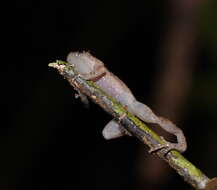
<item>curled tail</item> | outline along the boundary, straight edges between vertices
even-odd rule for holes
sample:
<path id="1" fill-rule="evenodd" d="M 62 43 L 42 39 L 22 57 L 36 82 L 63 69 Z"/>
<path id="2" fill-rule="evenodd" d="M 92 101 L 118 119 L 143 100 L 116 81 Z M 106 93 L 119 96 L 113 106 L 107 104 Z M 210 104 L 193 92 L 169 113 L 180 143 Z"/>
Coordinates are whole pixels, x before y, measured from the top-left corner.
<path id="1" fill-rule="evenodd" d="M 162 117 L 160 117 L 154 114 L 152 110 L 147 106 L 137 101 L 134 101 L 134 103 L 128 106 L 128 110 L 133 114 L 135 115 L 143 121 L 147 123 L 150 123 L 157 124 L 166 131 L 171 134 L 175 135 L 177 139 L 177 143 L 169 143 L 169 146 L 172 148 L 170 149 L 175 149 L 181 152 L 183 152 L 186 150 L 187 146 L 186 140 L 184 135 L 181 129 L 179 128 L 173 123 L 169 120 Z"/>

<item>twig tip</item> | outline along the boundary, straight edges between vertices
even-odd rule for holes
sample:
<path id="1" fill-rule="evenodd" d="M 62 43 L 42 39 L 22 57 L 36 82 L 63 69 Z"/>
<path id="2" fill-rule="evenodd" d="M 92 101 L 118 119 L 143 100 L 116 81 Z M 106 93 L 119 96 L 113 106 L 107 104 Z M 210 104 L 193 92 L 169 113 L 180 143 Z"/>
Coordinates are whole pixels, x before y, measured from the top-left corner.
<path id="1" fill-rule="evenodd" d="M 56 62 L 51 62 L 53 63 L 49 63 L 48 66 L 51 67 L 56 68 L 57 64 Z"/>

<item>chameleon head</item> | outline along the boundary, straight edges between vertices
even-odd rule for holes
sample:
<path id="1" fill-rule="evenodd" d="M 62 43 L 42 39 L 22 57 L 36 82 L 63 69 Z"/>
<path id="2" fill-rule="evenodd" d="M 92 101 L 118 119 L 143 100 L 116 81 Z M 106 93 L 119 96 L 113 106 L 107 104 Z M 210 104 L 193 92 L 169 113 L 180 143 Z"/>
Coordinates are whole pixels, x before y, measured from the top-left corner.
<path id="1" fill-rule="evenodd" d="M 83 76 L 83 77 L 88 78 L 88 75 L 92 75 L 97 72 L 98 69 L 104 67 L 104 64 L 99 60 L 91 55 L 90 53 L 86 52 L 82 53 L 76 52 L 72 52 L 68 54 L 67 58 L 67 62 L 73 64 L 77 72 Z"/>

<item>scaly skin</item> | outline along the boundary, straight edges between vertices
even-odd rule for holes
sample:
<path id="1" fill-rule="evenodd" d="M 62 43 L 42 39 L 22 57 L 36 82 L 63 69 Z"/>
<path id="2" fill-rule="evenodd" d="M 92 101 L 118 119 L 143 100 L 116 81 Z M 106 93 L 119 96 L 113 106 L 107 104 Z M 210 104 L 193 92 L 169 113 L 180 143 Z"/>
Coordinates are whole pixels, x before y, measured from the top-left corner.
<path id="1" fill-rule="evenodd" d="M 71 52 L 67 57 L 67 62 L 73 64 L 77 72 L 85 79 L 94 81 L 101 89 L 125 106 L 127 110 L 145 122 L 150 123 L 157 124 L 165 130 L 170 133 L 176 136 L 178 143 L 173 143 L 167 142 L 166 147 L 157 147 L 150 151 L 154 151 L 160 148 L 167 148 L 168 150 L 175 149 L 180 152 L 184 152 L 186 150 L 187 146 L 186 140 L 184 135 L 181 129 L 177 127 L 177 126 L 167 119 L 165 119 L 154 114 L 150 108 L 144 104 L 143 104 L 136 100 L 129 88 L 123 83 L 120 79 L 110 72 L 108 70 L 101 61 L 94 57 L 89 53 L 83 52 L 85 53 Z M 124 135 L 128 133 L 122 128 L 117 121 L 113 120 L 107 124 L 103 130 L 103 136 L 107 139 L 111 139 L 119 137 Z"/>

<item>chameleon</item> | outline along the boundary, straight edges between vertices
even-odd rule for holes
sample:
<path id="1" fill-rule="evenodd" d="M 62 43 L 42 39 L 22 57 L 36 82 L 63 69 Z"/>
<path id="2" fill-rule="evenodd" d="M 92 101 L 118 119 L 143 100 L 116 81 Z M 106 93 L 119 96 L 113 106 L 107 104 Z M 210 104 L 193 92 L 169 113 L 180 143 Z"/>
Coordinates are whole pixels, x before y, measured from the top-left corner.
<path id="1" fill-rule="evenodd" d="M 159 149 L 165 148 L 169 151 L 174 149 L 180 152 L 184 152 L 187 147 L 186 139 L 182 130 L 169 120 L 162 117 L 158 116 L 146 105 L 138 101 L 134 96 L 131 91 L 123 81 L 122 81 L 105 67 L 104 63 L 90 54 L 89 52 L 70 52 L 67 57 L 67 62 L 73 65 L 75 69 L 81 77 L 87 80 L 93 81 L 97 85 L 106 93 L 112 97 L 120 103 L 131 113 L 146 123 L 156 124 L 169 133 L 175 135 L 177 139 L 177 143 L 173 143 L 166 141 L 162 136 L 161 138 L 166 142 L 164 147 L 155 147 L 150 150 L 151 153 Z M 127 131 L 123 127 L 117 120 L 113 119 L 105 126 L 102 132 L 103 135 L 106 140 L 117 138 L 126 135 L 132 135 Z M 83 100 L 86 96 L 81 94 Z"/>

